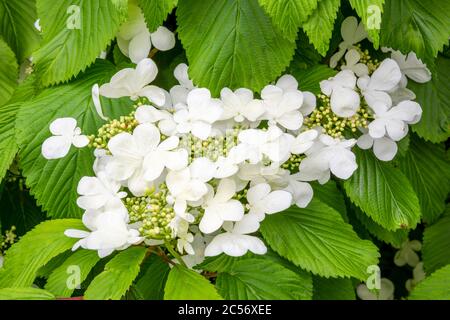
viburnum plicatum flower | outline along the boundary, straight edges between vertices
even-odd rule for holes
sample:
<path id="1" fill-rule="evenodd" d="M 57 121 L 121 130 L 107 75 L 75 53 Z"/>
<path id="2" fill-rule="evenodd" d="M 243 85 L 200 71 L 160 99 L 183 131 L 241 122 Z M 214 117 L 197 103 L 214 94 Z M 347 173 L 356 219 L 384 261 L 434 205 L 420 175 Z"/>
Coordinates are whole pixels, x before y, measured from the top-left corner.
<path id="1" fill-rule="evenodd" d="M 423 266 L 423 262 L 420 262 L 414 267 L 413 272 L 413 277 L 412 279 L 408 279 L 405 284 L 406 289 L 410 292 L 414 289 L 414 287 L 426 277 L 426 273 L 424 271 Z"/>
<path id="2" fill-rule="evenodd" d="M 254 122 L 258 120 L 258 119 L 265 111 L 262 101 L 257 99 L 253 99 L 253 93 L 250 89 L 243 88 L 235 90 L 234 92 L 228 88 L 223 88 L 220 93 L 223 104 L 224 111 L 220 119 L 221 120 L 226 120 L 233 119 L 234 121 L 239 123 L 248 120 Z"/>
<path id="3" fill-rule="evenodd" d="M 408 131 L 408 124 L 415 124 L 421 119 L 422 109 L 418 103 L 413 101 L 402 101 L 397 106 L 390 108 L 383 102 L 377 102 L 371 107 L 374 111 L 374 120 L 368 125 L 369 133 L 372 138 L 381 138 L 387 135 L 394 141 L 398 141 L 405 137 Z"/>
<path id="4" fill-rule="evenodd" d="M 430 71 L 424 63 L 419 59 L 417 57 L 415 53 L 411 52 L 406 55 L 404 55 L 399 51 L 391 49 L 391 58 L 397 62 L 402 73 L 402 77 L 401 82 L 402 87 L 406 87 L 407 80 L 406 77 L 416 82 L 421 83 L 425 83 L 431 80 L 432 75 Z"/>
<path id="5" fill-rule="evenodd" d="M 172 49 L 175 45 L 175 37 L 173 33 L 165 27 L 161 26 L 154 32 L 150 33 L 146 25 L 144 16 L 139 7 L 133 3 L 129 3 L 128 16 L 128 21 L 122 24 L 117 35 L 117 43 L 121 51 L 125 56 L 130 57 L 132 62 L 137 63 L 144 59 L 149 55 L 152 45 L 152 44 L 159 50 L 164 51 Z"/>
<path id="6" fill-rule="evenodd" d="M 220 228 L 225 221 L 239 221 L 243 218 L 244 212 L 244 208 L 240 201 L 231 198 L 237 193 L 236 185 L 234 181 L 230 179 L 222 179 L 218 185 L 216 193 L 214 195 L 214 191 L 211 186 L 202 206 L 205 211 L 198 228 L 204 233 L 209 234 L 214 232 Z"/>
<path id="7" fill-rule="evenodd" d="M 357 288 L 357 293 L 358 297 L 362 300 L 394 300 L 394 292 L 395 288 L 393 282 L 386 278 L 381 278 L 380 283 L 380 288 L 378 292 L 369 290 L 366 284 L 360 284 Z"/>
<path id="8" fill-rule="evenodd" d="M 399 267 L 403 266 L 407 264 L 412 267 L 415 267 L 420 261 L 419 257 L 416 252 L 422 250 L 422 245 L 420 241 L 416 240 L 411 241 L 407 240 L 402 243 L 402 245 L 396 253 L 394 257 L 394 263 Z"/>
<path id="9" fill-rule="evenodd" d="M 313 145 L 315 141 L 319 134 L 320 133 L 316 130 L 312 129 L 303 132 L 298 135 L 293 142 L 291 146 L 291 153 L 294 154 L 302 154 L 309 150 Z"/>
<path id="10" fill-rule="evenodd" d="M 284 210 L 290 207 L 292 200 L 292 196 L 289 192 L 282 190 L 277 190 L 271 191 L 270 185 L 266 183 L 260 183 L 248 189 L 247 194 L 247 198 L 248 204 L 246 205 L 249 212 L 248 214 L 253 215 L 260 221 L 264 220 L 266 214 L 273 214 Z"/>
<path id="11" fill-rule="evenodd" d="M 369 71 L 367 65 L 363 63 L 359 63 L 361 56 L 357 50 L 353 49 L 351 49 L 345 54 L 345 58 L 346 64 L 341 66 L 341 70 L 351 70 L 356 76 L 360 77 L 366 75 L 368 75 Z"/>
<path id="12" fill-rule="evenodd" d="M 65 157 L 69 152 L 71 146 L 73 145 L 78 148 L 83 148 L 89 144 L 89 140 L 87 136 L 81 134 L 81 129 L 77 125 L 76 119 L 67 117 L 65 118 L 58 118 L 51 123 L 49 129 L 53 135 L 45 140 L 41 149 L 43 157 L 47 159 L 57 159 Z"/>
<path id="13" fill-rule="evenodd" d="M 103 113 L 103 112 L 100 99 L 100 93 L 98 84 L 94 84 L 96 85 L 93 85 L 91 92 L 94 105 L 96 111 L 100 118 L 106 121 L 108 119 Z"/>
<path id="14" fill-rule="evenodd" d="M 345 54 L 347 50 L 352 49 L 354 45 L 363 40 L 367 37 L 367 33 L 365 30 L 362 22 L 358 23 L 357 19 L 353 16 L 349 16 L 343 21 L 341 25 L 341 35 L 344 41 L 339 44 L 339 51 L 334 54 L 330 59 L 330 68 L 336 68 L 337 64 Z"/>
<path id="15" fill-rule="evenodd" d="M 182 108 L 180 106 L 174 115 L 174 120 L 177 124 L 177 131 L 180 133 L 187 133 L 191 132 L 194 136 L 203 140 L 207 139 L 210 135 L 212 130 L 212 124 L 219 119 L 223 112 L 222 104 L 220 100 L 211 98 L 211 95 L 209 90 L 205 88 L 201 88 L 197 89 L 190 91 L 187 97 L 187 105 Z"/>
<path id="16" fill-rule="evenodd" d="M 313 190 L 310 184 L 302 180 L 300 175 L 297 173 L 292 175 L 289 175 L 288 180 L 288 186 L 284 190 L 288 191 L 292 196 L 292 203 L 296 204 L 300 208 L 305 208 L 311 201 L 313 197 Z"/>
<path id="17" fill-rule="evenodd" d="M 373 147 L 373 151 L 376 157 L 380 160 L 385 161 L 389 161 L 393 159 L 398 151 L 398 147 L 395 141 L 390 138 L 385 136 L 380 138 L 374 138 L 370 136 L 367 129 L 363 129 L 363 134 L 358 138 L 357 143 L 358 147 L 364 150 L 369 149 Z"/>
<path id="18" fill-rule="evenodd" d="M 174 72 L 174 77 L 178 80 L 179 84 L 172 87 L 170 91 L 171 104 L 165 106 L 171 108 L 179 103 L 187 104 L 187 97 L 190 91 L 192 91 L 195 87 L 192 81 L 189 77 L 188 72 L 188 67 L 185 63 L 181 63 L 175 67 Z"/>
<path id="19" fill-rule="evenodd" d="M 131 68 L 125 68 L 116 73 L 111 79 L 109 83 L 104 84 L 99 88 L 100 92 L 100 95 L 110 98 L 119 98 L 128 96 L 134 101 L 141 97 L 146 97 L 151 102 L 159 106 L 165 105 L 165 92 L 160 88 L 153 85 L 148 85 L 157 77 L 158 69 L 153 60 L 149 59 L 142 59 L 137 65 L 135 69 Z"/>
<path id="20" fill-rule="evenodd" d="M 358 79 L 357 84 L 361 91 L 368 105 L 372 108 L 376 103 L 380 102 L 390 106 L 392 103 L 392 99 L 388 93 L 396 88 L 401 80 L 402 74 L 398 65 L 394 60 L 389 58 L 384 60 L 371 76 L 366 75 Z"/>
<path id="21" fill-rule="evenodd" d="M 215 236 L 213 240 L 208 245 L 205 250 L 205 256 L 216 256 L 222 253 L 236 257 L 244 255 L 249 251 L 261 255 L 266 253 L 267 249 L 263 242 L 258 237 L 247 235 L 258 230 L 259 228 L 259 222 L 256 216 L 246 214 L 242 220 L 233 224 L 232 222 L 225 222 L 223 226 L 226 232 Z"/>
<path id="22" fill-rule="evenodd" d="M 356 113 L 360 105 L 360 95 L 355 90 L 357 79 L 353 72 L 350 70 L 343 70 L 335 76 L 320 82 L 321 92 L 330 97 L 330 103 L 332 111 L 337 115 L 341 117 L 351 117 Z"/>

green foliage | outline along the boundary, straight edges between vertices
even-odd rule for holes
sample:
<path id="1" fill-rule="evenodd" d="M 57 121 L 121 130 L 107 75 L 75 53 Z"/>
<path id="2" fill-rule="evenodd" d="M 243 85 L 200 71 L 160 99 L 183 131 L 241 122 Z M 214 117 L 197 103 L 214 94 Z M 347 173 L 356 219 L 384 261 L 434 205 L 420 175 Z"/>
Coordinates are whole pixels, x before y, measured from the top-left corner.
<path id="1" fill-rule="evenodd" d="M 300 90 L 305 91 L 309 91 L 315 94 L 321 93 L 320 88 L 320 81 L 325 80 L 336 75 L 336 71 L 324 65 L 317 65 L 307 69 L 299 69 L 295 67 L 291 70 L 292 74 L 297 80 L 299 82 L 299 86 Z"/>
<path id="2" fill-rule="evenodd" d="M 316 300 L 356 300 L 355 291 L 351 279 L 336 279 L 332 278 L 328 279 L 320 277 L 315 276 L 313 279 L 314 294 L 313 299 Z"/>
<path id="3" fill-rule="evenodd" d="M 367 266 L 377 264 L 379 255 L 376 247 L 369 241 L 359 239 L 350 225 L 346 223 L 337 211 L 314 198 L 307 208 L 303 209 L 293 207 L 283 212 L 269 216 L 261 224 L 261 232 L 268 243 L 276 252 L 302 268 L 315 274 L 327 277 L 353 277 L 365 279 Z"/>
<path id="4" fill-rule="evenodd" d="M 170 13 L 176 6 L 179 0 L 138 0 L 138 4 L 143 11 L 147 26 L 150 32 L 155 31 L 164 21 Z"/>
<path id="5" fill-rule="evenodd" d="M 385 0 L 350 0 L 351 5 L 361 19 L 369 36 L 369 39 L 373 42 L 375 50 L 379 48 L 380 35 L 381 21 L 381 15 L 383 11 L 383 7 Z"/>
<path id="6" fill-rule="evenodd" d="M 310 41 L 321 55 L 325 56 L 328 50 L 334 27 L 334 22 L 337 16 L 337 13 L 341 3 L 340 0 L 321 0 L 316 8 L 302 27 L 308 36 Z"/>
<path id="7" fill-rule="evenodd" d="M 425 279 L 420 282 L 414 289 L 411 293 L 409 300 L 450 300 L 450 265 L 448 265 L 435 272 Z"/>
<path id="8" fill-rule="evenodd" d="M 323 185 L 322 185 L 317 182 L 311 184 L 313 188 L 314 193 L 314 197 L 321 201 L 323 203 L 334 209 L 342 215 L 344 221 L 348 222 L 346 206 L 343 193 L 339 190 L 335 181 L 331 180 Z"/>
<path id="9" fill-rule="evenodd" d="M 31 288 L 6 288 L 0 289 L 0 300 L 55 300 L 55 296 L 49 292 L 45 290 L 29 287 Z"/>
<path id="10" fill-rule="evenodd" d="M 36 6 L 36 0 L 0 0 L 0 34 L 12 50 L 16 53 L 18 61 L 20 62 L 29 57 L 39 44 L 40 38 L 34 24 L 37 19 Z"/>
<path id="11" fill-rule="evenodd" d="M 229 87 L 233 89 L 244 87 L 259 91 L 264 86 L 275 79 L 288 65 L 294 53 L 295 43 L 284 38 L 272 25 L 269 18 L 256 0 L 241 1 L 237 0 L 206 0 L 202 1 L 190 0 L 180 1 L 177 12 L 179 36 L 185 49 L 189 63 L 189 73 L 196 85 L 209 88 L 213 95 L 217 95 L 223 87 Z"/>
<path id="12" fill-rule="evenodd" d="M 393 167 L 392 164 L 383 162 L 375 158 L 373 153 L 355 148 L 354 151 L 356 153 L 358 168 L 352 176 L 344 184 L 345 191 L 352 201 L 357 205 L 370 217 L 377 223 L 388 230 L 394 231 L 401 228 L 406 229 L 414 229 L 420 220 L 421 214 L 418 198 L 406 176 L 397 168 Z"/>
<path id="13" fill-rule="evenodd" d="M 120 252 L 106 264 L 104 271 L 93 280 L 87 289 L 84 296 L 88 300 L 119 300 L 127 291 L 138 274 L 140 269 L 140 265 L 144 259 L 147 251 L 147 248 L 139 246 L 134 246 Z"/>
<path id="14" fill-rule="evenodd" d="M 114 37 L 120 26 L 127 19 L 127 0 L 92 0 L 88 1 L 78 0 L 62 0 L 56 2 L 52 0 L 37 0 L 38 14 L 43 31 L 43 39 L 41 47 L 35 54 L 36 67 L 40 76 L 40 82 L 46 86 L 67 81 L 91 65 L 99 55 L 108 45 Z"/>
<path id="15" fill-rule="evenodd" d="M 146 300 L 162 300 L 164 296 L 164 289 L 170 269 L 167 263 L 162 260 L 159 256 L 153 254 L 148 257 L 144 262 L 141 268 L 142 275 L 140 275 L 136 282 L 135 287 L 138 291 L 142 298 Z"/>
<path id="16" fill-rule="evenodd" d="M 423 245 L 423 254 L 424 268 L 427 273 L 431 273 L 440 268 L 450 263 L 450 239 L 449 235 L 450 225 L 450 210 L 447 208 L 447 214 L 445 215 L 433 225 L 426 228 L 424 232 Z"/>
<path id="17" fill-rule="evenodd" d="M 190 270 L 183 266 L 179 265 L 174 265 L 169 274 L 165 287 L 164 300 L 221 300 L 222 298 L 217 292 L 216 288 L 206 279 L 202 276 L 194 271 Z"/>
<path id="18" fill-rule="evenodd" d="M 63 252 L 70 249 L 79 239 L 70 238 L 64 235 L 64 231 L 68 229 L 84 229 L 83 223 L 79 220 L 75 219 L 62 219 L 43 222 L 25 235 L 6 252 L 4 267 L 0 271 L 0 288 L 25 287 L 31 286 L 40 267 L 44 266 L 48 262 L 54 257 Z"/>
<path id="19" fill-rule="evenodd" d="M 7 43 L 0 38 L 0 61 L 3 61 L 0 65 L 0 106 L 4 105 L 8 101 L 12 95 L 14 90 L 17 85 L 18 71 L 18 66 L 16 60 L 15 54 L 10 48 Z"/>
<path id="20" fill-rule="evenodd" d="M 5 175 L 6 171 L 9 167 L 13 160 L 18 150 L 18 147 L 15 140 L 15 136 L 14 123 L 16 114 L 21 104 L 13 104 L 11 105 L 0 106 L 0 183 Z"/>

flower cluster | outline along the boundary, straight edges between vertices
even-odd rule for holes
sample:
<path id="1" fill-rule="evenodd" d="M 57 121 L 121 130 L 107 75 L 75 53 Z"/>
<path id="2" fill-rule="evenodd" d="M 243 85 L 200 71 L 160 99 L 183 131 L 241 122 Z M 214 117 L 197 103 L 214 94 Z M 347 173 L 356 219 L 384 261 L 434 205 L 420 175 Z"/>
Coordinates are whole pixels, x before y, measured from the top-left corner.
<path id="1" fill-rule="evenodd" d="M 310 181 L 325 183 L 333 176 L 347 180 L 357 168 L 356 158 L 352 150 L 356 143 L 362 148 L 372 148 L 380 160 L 392 160 L 397 150 L 396 143 L 408 133 L 408 125 L 420 121 L 421 107 L 410 99 L 412 94 L 406 88 L 406 77 L 416 80 L 428 80 L 420 73 L 427 69 L 414 55 L 404 59 L 398 52 L 392 51 L 392 58 L 377 62 L 355 44 L 366 36 L 354 17 L 344 20 L 342 32 L 344 40 L 338 53 L 332 60 L 340 70 L 335 76 L 320 83 L 322 93 L 318 96 L 300 89 L 297 81 L 292 75 L 284 75 L 275 82 L 264 87 L 258 96 L 252 90 L 223 88 L 216 99 L 207 88 L 197 88 L 189 77 L 187 64 L 179 64 L 173 73 L 179 84 L 167 91 L 151 84 L 158 72 L 156 64 L 148 57 L 149 43 L 161 41 L 160 37 L 140 31 L 138 22 L 121 31 L 119 45 L 137 65 L 120 71 L 108 83 L 92 88 L 95 107 L 101 111 L 99 95 L 109 98 L 127 97 L 136 102 L 134 111 L 128 116 L 109 122 L 90 138 L 82 135 L 73 118 L 56 119 L 49 127 L 54 135 L 46 140 L 42 148 L 43 157 L 54 160 L 67 154 L 72 144 L 79 148 L 88 145 L 95 148 L 94 177 L 82 177 L 78 187 L 78 206 L 84 210 L 83 221 L 89 231 L 67 230 L 65 235 L 81 239 L 74 246 L 97 251 L 101 257 L 139 243 L 150 245 L 166 244 L 176 248 L 187 264 L 198 263 L 205 256 L 214 256 L 222 253 L 238 257 L 249 251 L 263 255 L 267 250 L 257 232 L 265 216 L 281 212 L 293 205 L 304 209 L 314 196 Z M 346 64 L 337 65 L 344 55 Z"/>

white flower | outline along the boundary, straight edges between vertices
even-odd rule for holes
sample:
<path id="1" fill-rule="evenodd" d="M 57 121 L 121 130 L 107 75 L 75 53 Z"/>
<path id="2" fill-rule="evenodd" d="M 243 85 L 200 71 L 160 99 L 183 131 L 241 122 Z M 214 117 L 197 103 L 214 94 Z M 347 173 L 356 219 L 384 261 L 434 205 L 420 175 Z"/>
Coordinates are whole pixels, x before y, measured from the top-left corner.
<path id="1" fill-rule="evenodd" d="M 377 102 L 381 102 L 389 106 L 392 105 L 392 100 L 389 94 L 394 89 L 396 88 L 400 81 L 402 76 L 399 66 L 394 60 L 388 58 L 384 60 L 370 77 L 367 75 L 359 78 L 357 83 L 368 105 L 372 108 Z"/>
<path id="2" fill-rule="evenodd" d="M 187 133 L 191 132 L 195 136 L 203 140 L 208 138 L 210 136 L 212 128 L 212 124 L 219 119 L 223 111 L 220 100 L 216 99 L 212 99 L 209 90 L 204 88 L 198 88 L 200 89 L 195 89 L 189 92 L 187 99 L 187 107 L 179 110 L 174 114 L 174 120 L 177 124 L 177 131 L 180 133 Z"/>
<path id="3" fill-rule="evenodd" d="M 95 210 L 104 207 L 114 207 L 123 205 L 120 199 L 126 197 L 126 192 L 120 192 L 121 184 L 109 178 L 105 172 L 99 172 L 96 177 L 84 177 L 78 182 L 77 192 L 81 195 L 77 200 L 77 205 L 81 208 L 87 210 Z"/>
<path id="4" fill-rule="evenodd" d="M 415 267 L 420 261 L 419 257 L 415 251 L 420 251 L 422 247 L 421 241 L 415 240 L 411 241 L 407 240 L 401 244 L 401 246 L 394 256 L 394 263 L 399 267 L 403 266 L 407 264 L 412 267 Z"/>
<path id="5" fill-rule="evenodd" d="M 361 57 L 358 51 L 354 49 L 350 49 L 345 55 L 346 65 L 342 65 L 341 69 L 344 70 L 350 70 L 352 71 L 359 77 L 366 75 L 368 75 L 369 71 L 367 65 L 363 64 L 364 63 L 359 63 Z"/>
<path id="6" fill-rule="evenodd" d="M 128 21 L 122 24 L 117 35 L 117 43 L 122 53 L 130 58 L 132 62 L 137 63 L 148 56 L 150 52 L 152 44 L 159 50 L 164 51 L 172 49 L 175 45 L 175 39 L 174 34 L 165 27 L 161 26 L 153 33 L 149 32 L 146 25 L 144 16 L 137 5 L 129 3 L 128 16 Z"/>
<path id="7" fill-rule="evenodd" d="M 394 285 L 389 279 L 385 278 L 381 278 L 380 284 L 380 288 L 377 294 L 369 290 L 367 286 L 364 284 L 360 284 L 357 288 L 357 294 L 360 299 L 365 300 L 393 300 L 394 296 L 394 289 L 395 289 Z"/>
<path id="8" fill-rule="evenodd" d="M 298 135 L 295 139 L 291 147 L 291 153 L 294 154 L 302 154 L 309 150 L 313 145 L 315 141 L 319 134 L 317 130 L 312 129 L 303 132 Z"/>
<path id="9" fill-rule="evenodd" d="M 260 183 L 248 189 L 247 194 L 247 199 L 248 203 L 247 207 L 249 211 L 248 215 L 253 215 L 260 221 L 264 220 L 266 214 L 272 214 L 280 212 L 290 207 L 292 201 L 292 197 L 291 193 L 283 190 L 279 190 L 271 191 L 270 185 L 266 183 Z"/>
<path id="10" fill-rule="evenodd" d="M 189 224 L 186 220 L 180 219 L 175 218 L 177 222 L 175 223 L 177 224 L 176 229 L 176 233 L 173 235 L 178 237 L 177 242 L 177 250 L 182 254 L 185 252 L 191 255 L 195 253 L 193 248 L 191 244 L 194 240 L 194 238 L 193 234 L 189 232 Z"/>
<path id="11" fill-rule="evenodd" d="M 289 171 L 285 169 L 280 168 L 279 163 L 272 163 L 271 165 L 267 166 L 261 163 L 256 164 L 244 163 L 240 165 L 239 173 L 238 171 L 237 176 L 241 181 L 252 181 L 249 183 L 253 186 L 260 183 L 268 183 L 271 187 L 276 188 L 283 188 L 287 185 L 288 181 Z"/>
<path id="12" fill-rule="evenodd" d="M 335 76 L 320 82 L 321 92 L 330 97 L 330 103 L 332 111 L 337 115 L 343 117 L 350 117 L 354 115 L 360 106 L 360 96 L 355 90 L 356 82 L 357 80 L 354 74 L 351 70 L 343 70 Z"/>
<path id="13" fill-rule="evenodd" d="M 195 87 L 191 79 L 189 79 L 188 70 L 188 66 L 184 63 L 180 63 L 174 70 L 174 77 L 178 80 L 179 84 L 174 86 L 170 89 L 170 94 L 173 106 L 177 105 L 179 103 L 187 104 L 187 97 L 190 91 L 192 91 Z"/>
<path id="14" fill-rule="evenodd" d="M 45 159 L 55 159 L 62 158 L 67 155 L 72 144 L 78 148 L 83 148 L 89 144 L 89 140 L 87 136 L 81 134 L 81 129 L 77 125 L 77 121 L 73 118 L 58 118 L 51 123 L 49 129 L 53 135 L 45 140 L 42 146 L 42 154 Z"/>
<path id="15" fill-rule="evenodd" d="M 363 40 L 367 37 L 367 33 L 365 30 L 362 22 L 358 23 L 357 19 L 353 16 L 349 16 L 342 22 L 341 29 L 341 35 L 343 39 L 339 46 L 339 51 L 334 54 L 330 59 L 330 68 L 336 68 L 338 61 L 345 55 L 346 51 L 354 47 L 354 45 Z"/>
<path id="16" fill-rule="evenodd" d="M 386 135 L 390 137 L 393 141 L 398 141 L 405 137 L 408 131 L 408 124 L 413 124 L 418 122 L 421 118 L 422 110 L 419 104 L 413 101 L 403 101 L 396 106 L 389 109 L 388 105 L 381 103 L 375 103 L 372 107 L 375 113 L 374 115 L 375 119 L 368 125 L 369 133 L 372 138 L 381 138 Z"/>
<path id="17" fill-rule="evenodd" d="M 245 88 L 241 88 L 234 91 L 234 92 L 228 88 L 223 88 L 220 93 L 222 102 L 223 102 L 224 111 L 220 119 L 223 120 L 234 119 L 235 122 L 242 122 L 246 120 L 253 122 L 257 121 L 260 116 L 265 112 L 264 106 L 261 100 L 253 99 L 253 92 Z"/>
<path id="18" fill-rule="evenodd" d="M 252 215 L 245 215 L 241 221 L 234 224 L 234 225 L 230 222 L 225 223 L 223 227 L 227 232 L 215 236 L 214 238 L 205 249 L 205 256 L 216 256 L 222 253 L 222 252 L 230 256 L 238 257 L 243 255 L 250 251 L 256 254 L 266 254 L 267 249 L 263 242 L 259 238 L 248 235 L 258 230 L 259 226 L 259 223 L 256 217 Z"/>
<path id="19" fill-rule="evenodd" d="M 413 272 L 413 278 L 406 281 L 405 286 L 406 288 L 409 292 L 413 290 L 416 285 L 424 279 L 425 279 L 426 275 L 423 268 L 423 262 L 420 262 L 414 267 Z"/>
<path id="20" fill-rule="evenodd" d="M 148 85 L 157 77 L 158 69 L 153 60 L 149 59 L 142 59 L 137 65 L 135 69 L 131 68 L 125 68 L 116 73 L 111 79 L 110 83 L 103 84 L 99 89 L 101 95 L 110 98 L 119 98 L 127 96 L 131 98 L 134 101 L 141 97 L 146 97 L 151 102 L 159 106 L 165 105 L 165 95 L 162 89 L 153 85 Z"/>
<path id="21" fill-rule="evenodd" d="M 214 232 L 220 228 L 225 221 L 237 221 L 241 220 L 244 214 L 244 206 L 237 200 L 232 199 L 236 192 L 236 185 L 234 181 L 230 179 L 224 179 L 220 181 L 215 194 L 212 186 L 206 197 L 203 207 L 205 211 L 199 225 L 200 231 L 207 234 Z"/>
<path id="22" fill-rule="evenodd" d="M 100 118 L 106 121 L 108 119 L 103 113 L 102 107 L 101 105 L 99 88 L 98 84 L 95 84 L 92 88 L 91 95 L 92 93 L 92 98 L 94 105 L 95 108 Z"/>
<path id="23" fill-rule="evenodd" d="M 292 194 L 292 202 L 296 204 L 300 208 L 305 208 L 311 201 L 313 197 L 313 190 L 310 184 L 306 182 L 303 182 L 298 173 L 290 175 L 288 179 L 288 186 L 284 189 Z"/>
<path id="24" fill-rule="evenodd" d="M 357 143 L 358 147 L 364 150 L 369 149 L 373 147 L 373 151 L 375 155 L 379 160 L 386 161 L 391 161 L 395 156 L 398 150 L 396 142 L 389 138 L 385 136 L 380 138 L 373 138 L 366 132 L 358 138 Z"/>
<path id="25" fill-rule="evenodd" d="M 416 53 L 412 52 L 405 56 L 400 51 L 392 50 L 391 54 L 391 58 L 395 60 L 399 66 L 402 73 L 402 78 L 401 82 L 406 86 L 407 79 L 405 78 L 407 77 L 419 83 L 425 83 L 431 80 L 432 76 L 430 71 L 427 67 L 421 60 L 417 58 Z"/>
<path id="26" fill-rule="evenodd" d="M 182 256 L 182 259 L 185 263 L 190 269 L 195 266 L 203 262 L 205 258 L 204 254 L 206 246 L 205 239 L 199 232 L 197 233 L 196 233 L 192 242 L 191 241 L 191 245 L 193 252 L 195 253 Z"/>
<path id="27" fill-rule="evenodd" d="M 354 154 L 350 149 L 356 143 L 356 139 L 344 140 L 335 139 L 328 135 L 322 134 L 319 138 L 320 143 L 322 143 L 322 147 L 318 147 L 310 153 L 308 152 L 306 158 L 300 162 L 298 178 L 304 181 L 310 181 L 317 180 L 322 184 L 326 183 L 330 177 L 330 172 L 341 179 L 348 179 L 353 173 L 357 169 L 356 158 Z"/>

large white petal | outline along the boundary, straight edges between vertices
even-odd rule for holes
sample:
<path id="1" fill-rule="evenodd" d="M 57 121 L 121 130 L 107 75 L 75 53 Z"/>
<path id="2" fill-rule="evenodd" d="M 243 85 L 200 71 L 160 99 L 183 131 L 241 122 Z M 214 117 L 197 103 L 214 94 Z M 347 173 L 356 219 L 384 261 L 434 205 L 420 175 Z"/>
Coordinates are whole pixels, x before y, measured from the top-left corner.
<path id="1" fill-rule="evenodd" d="M 74 134 L 75 129 L 77 125 L 77 123 L 76 119 L 68 117 L 64 117 L 66 118 L 59 118 L 55 120 L 51 123 L 49 128 L 51 133 L 54 135 L 59 135 L 70 136 Z"/>
<path id="2" fill-rule="evenodd" d="M 354 115 L 358 109 L 360 105 L 360 97 L 358 93 L 351 89 L 343 88 L 338 88 L 333 91 L 330 101 L 332 111 L 337 115 L 341 117 L 350 117 Z"/>
<path id="3" fill-rule="evenodd" d="M 133 63 L 138 63 L 144 59 L 149 55 L 151 48 L 150 34 L 146 29 L 142 32 L 137 35 L 129 42 L 128 49 L 128 55 Z"/>
<path id="4" fill-rule="evenodd" d="M 71 145 L 71 139 L 63 136 L 53 136 L 46 139 L 42 145 L 42 155 L 47 159 L 57 159 L 65 157 L 69 152 Z"/>
<path id="5" fill-rule="evenodd" d="M 277 190 L 268 194 L 262 201 L 261 205 L 264 206 L 264 210 L 266 214 L 273 214 L 279 212 L 289 208 L 292 202 L 292 196 L 289 192 L 282 190 Z"/>
<path id="6" fill-rule="evenodd" d="M 142 97 L 146 97 L 149 101 L 155 104 L 160 107 L 164 105 L 166 97 L 164 92 L 165 91 L 160 88 L 156 86 L 152 85 L 148 85 L 148 86 L 143 87 L 137 94 Z"/>
<path id="7" fill-rule="evenodd" d="M 163 26 L 159 26 L 155 32 L 151 33 L 151 39 L 152 43 L 158 50 L 165 51 L 172 49 L 175 45 L 175 37 L 174 33 L 170 31 L 170 30 Z"/>
<path id="8" fill-rule="evenodd" d="M 265 197 L 269 194 L 271 189 L 269 184 L 265 183 L 260 183 L 250 188 L 247 193 L 247 198 L 248 202 L 252 205 L 257 204 Z"/>
<path id="9" fill-rule="evenodd" d="M 389 91 L 395 88 L 396 85 L 400 82 L 402 75 L 401 71 L 396 61 L 388 58 L 383 61 L 374 73 L 372 74 L 370 82 L 370 89 L 373 90 Z"/>
<path id="10" fill-rule="evenodd" d="M 223 219 L 220 217 L 219 212 L 217 212 L 215 207 L 211 207 L 213 208 L 206 208 L 203 216 L 200 222 L 199 227 L 200 231 L 204 233 L 208 234 L 212 233 L 216 231 L 221 227 L 223 223 Z"/>
<path id="11" fill-rule="evenodd" d="M 391 161 L 395 156 L 398 150 L 397 144 L 393 141 L 386 137 L 384 137 L 379 139 L 375 139 L 374 143 L 373 148 L 374 153 L 377 158 L 383 161 Z"/>

